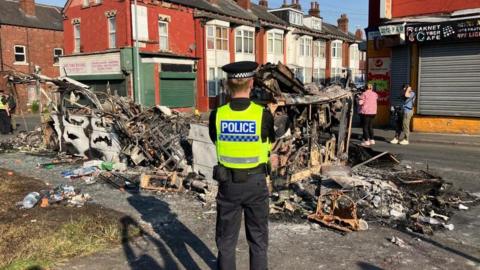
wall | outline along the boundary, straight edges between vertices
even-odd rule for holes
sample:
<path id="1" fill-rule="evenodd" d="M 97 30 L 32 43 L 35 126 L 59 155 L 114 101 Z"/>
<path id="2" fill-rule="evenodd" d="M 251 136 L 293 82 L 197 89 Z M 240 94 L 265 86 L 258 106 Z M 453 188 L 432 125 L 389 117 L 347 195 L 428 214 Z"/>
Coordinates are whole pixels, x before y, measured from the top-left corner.
<path id="1" fill-rule="evenodd" d="M 63 48 L 63 33 L 59 31 L 21 27 L 20 26 L 0 25 L 0 45 L 3 63 L 3 70 L 14 70 L 26 73 L 30 73 L 34 72 L 35 65 L 41 67 L 41 74 L 51 77 L 55 77 L 59 76 L 59 69 L 58 65 L 54 64 L 54 48 Z M 17 114 L 21 111 L 26 112 L 29 110 L 29 105 L 28 88 L 30 88 L 31 94 L 34 94 L 34 85 L 29 86 L 25 85 L 17 85 Z M 15 64 L 14 49 L 14 45 L 21 45 L 26 46 L 26 64 Z M 32 95 L 33 100 L 39 99 L 40 97 Z M 43 85 L 42 87 L 47 88 Z"/>
<path id="2" fill-rule="evenodd" d="M 107 1 L 97 5 L 92 4 L 88 7 L 82 7 L 82 0 L 72 0 L 71 4 L 65 11 L 64 29 L 65 43 L 65 55 L 74 54 L 74 38 L 72 20 L 76 18 L 80 18 L 81 45 L 81 52 L 97 52 L 109 49 L 108 38 L 108 21 L 105 12 L 107 11 L 116 10 L 116 32 L 117 30 L 116 44 L 117 48 L 131 46 L 130 33 L 130 26 L 128 10 L 125 6 L 129 7 L 127 2 Z"/>
<path id="3" fill-rule="evenodd" d="M 169 51 L 173 53 L 188 56 L 195 56 L 195 32 L 194 25 L 193 10 L 188 8 L 174 5 L 157 6 L 153 5 L 148 5 L 149 38 L 152 43 L 146 44 L 146 47 L 141 49 L 141 51 L 158 52 L 159 50 L 159 40 L 158 19 L 159 15 L 169 16 L 171 20 L 168 25 L 169 29 Z"/>
<path id="4" fill-rule="evenodd" d="M 0 33 L 3 64 L 5 70 L 13 69 L 27 73 L 33 72 L 35 65 L 39 65 L 42 70 L 42 74 L 51 77 L 55 77 L 59 75 L 59 71 L 58 66 L 54 64 L 54 59 L 53 54 L 54 48 L 63 48 L 63 33 L 58 31 L 21 27 L 17 26 L 1 25 L 0 28 Z M 26 46 L 27 60 L 27 64 L 14 64 L 14 45 L 21 45 Z"/>
<path id="5" fill-rule="evenodd" d="M 457 10 L 479 8 L 480 6 L 480 0 L 444 0 L 440 1 L 436 0 L 418 0 L 414 1 L 414 3 L 410 0 L 392 0 L 392 17 L 402 17 L 418 15 L 423 15 L 437 13 L 450 13 Z"/>

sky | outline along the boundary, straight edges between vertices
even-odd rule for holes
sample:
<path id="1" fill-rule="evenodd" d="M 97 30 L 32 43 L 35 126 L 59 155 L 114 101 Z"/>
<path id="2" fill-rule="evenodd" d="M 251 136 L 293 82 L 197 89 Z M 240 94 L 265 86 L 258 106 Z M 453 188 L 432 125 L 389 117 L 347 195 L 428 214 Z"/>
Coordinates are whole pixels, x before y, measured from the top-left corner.
<path id="1" fill-rule="evenodd" d="M 326 22 L 336 25 L 338 19 L 342 13 L 346 13 L 349 18 L 349 25 L 350 31 L 354 32 L 358 28 L 366 29 L 368 22 L 368 0 L 317 0 L 320 5 L 320 14 Z M 42 3 L 64 7 L 65 0 L 36 0 L 37 3 Z M 283 4 L 283 0 L 269 0 L 269 8 L 278 8 Z M 310 6 L 311 0 L 300 0 L 300 2 L 304 12 L 307 13 Z M 253 0 L 253 2 L 258 3 L 258 0 Z M 287 0 L 288 3 L 291 3 L 291 0 Z"/>

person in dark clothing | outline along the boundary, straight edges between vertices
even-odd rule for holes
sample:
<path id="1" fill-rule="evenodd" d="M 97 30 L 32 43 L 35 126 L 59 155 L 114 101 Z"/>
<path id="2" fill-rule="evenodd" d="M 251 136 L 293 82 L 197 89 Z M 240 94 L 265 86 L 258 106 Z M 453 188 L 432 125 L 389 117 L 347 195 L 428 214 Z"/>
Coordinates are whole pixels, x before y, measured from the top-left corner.
<path id="1" fill-rule="evenodd" d="M 268 230 L 269 194 L 266 182 L 267 166 L 271 144 L 275 140 L 274 123 L 272 113 L 262 106 L 250 101 L 250 92 L 253 85 L 253 77 L 258 64 L 254 62 L 238 62 L 224 66 L 223 70 L 228 74 L 227 87 L 231 93 L 232 101 L 216 109 L 210 114 L 209 125 L 209 134 L 212 141 L 216 144 L 218 164 L 214 169 L 214 179 L 219 182 L 219 190 L 217 196 L 217 210 L 216 241 L 218 249 L 217 267 L 221 270 L 236 270 L 235 252 L 243 213 L 245 217 L 245 225 L 250 257 L 250 269 L 257 270 L 266 270 L 268 266 L 267 252 L 268 248 Z"/>
<path id="2" fill-rule="evenodd" d="M 7 94 L 7 96 L 6 100 L 8 105 L 9 111 L 9 116 L 11 124 L 11 132 L 15 131 L 16 129 L 16 120 L 14 116 L 16 111 L 16 105 L 17 107 L 16 101 L 13 95 L 13 94 L 9 93 L 11 94 Z"/>
<path id="3" fill-rule="evenodd" d="M 11 125 L 10 120 L 9 109 L 8 105 L 7 98 L 3 90 L 0 90 L 0 133 L 3 134 L 9 134 L 11 131 Z"/>

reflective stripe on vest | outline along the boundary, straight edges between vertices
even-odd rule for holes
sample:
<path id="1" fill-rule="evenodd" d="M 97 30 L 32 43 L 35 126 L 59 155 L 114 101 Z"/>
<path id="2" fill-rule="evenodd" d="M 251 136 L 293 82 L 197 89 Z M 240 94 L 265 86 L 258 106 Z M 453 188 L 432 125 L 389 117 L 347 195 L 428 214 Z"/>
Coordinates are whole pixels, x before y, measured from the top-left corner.
<path id="1" fill-rule="evenodd" d="M 268 142 L 263 143 L 261 137 L 261 130 L 263 113 L 264 107 L 251 102 L 248 108 L 242 111 L 235 111 L 230 108 L 230 103 L 218 108 L 216 116 L 216 122 L 217 140 L 216 142 L 217 156 L 219 163 L 229 168 L 238 169 L 244 169 L 253 168 L 263 163 L 267 163 L 268 159 L 268 153 L 270 145 Z"/>
<path id="2" fill-rule="evenodd" d="M 0 110 L 5 110 L 6 108 L 6 107 L 0 99 Z"/>

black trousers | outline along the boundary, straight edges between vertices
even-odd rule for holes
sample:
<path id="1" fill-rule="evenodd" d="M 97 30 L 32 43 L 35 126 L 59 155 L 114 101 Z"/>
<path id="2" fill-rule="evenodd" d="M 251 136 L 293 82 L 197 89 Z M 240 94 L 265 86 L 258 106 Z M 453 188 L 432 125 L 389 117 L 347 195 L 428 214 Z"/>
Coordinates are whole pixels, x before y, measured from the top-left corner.
<path id="1" fill-rule="evenodd" d="M 248 176 L 247 181 L 242 183 L 235 183 L 235 181 L 231 181 L 220 183 L 217 198 L 216 242 L 218 250 L 218 257 L 217 261 L 218 269 L 223 270 L 236 270 L 236 264 L 235 253 L 243 213 L 245 217 L 245 225 L 246 235 L 249 247 L 250 263 L 250 269 L 255 270 L 266 270 L 268 266 L 267 254 L 268 244 L 268 229 L 269 197 L 266 182 L 265 174 L 254 174 Z"/>
<path id="2" fill-rule="evenodd" d="M 6 110 L 0 110 L 0 133 L 3 134 L 7 134 L 11 132 L 11 127 L 10 116 L 8 115 Z"/>
<path id="3" fill-rule="evenodd" d="M 373 122 L 375 115 L 370 115 L 362 114 L 361 116 L 363 131 L 363 139 L 366 140 L 372 140 L 374 139 Z"/>

